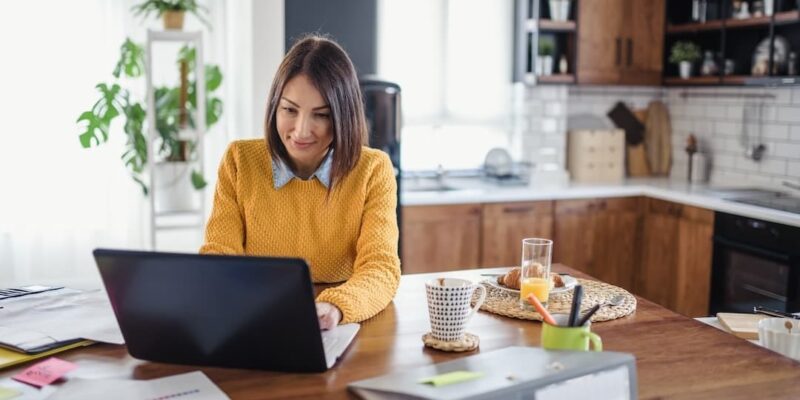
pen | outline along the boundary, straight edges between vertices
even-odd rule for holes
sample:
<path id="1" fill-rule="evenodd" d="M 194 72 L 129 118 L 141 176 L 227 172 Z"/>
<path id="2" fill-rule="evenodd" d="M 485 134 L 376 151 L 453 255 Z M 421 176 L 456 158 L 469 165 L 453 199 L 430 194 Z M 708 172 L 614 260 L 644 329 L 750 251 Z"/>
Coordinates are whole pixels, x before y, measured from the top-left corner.
<path id="1" fill-rule="evenodd" d="M 576 285 L 573 291 L 573 296 L 570 314 L 569 315 L 568 326 L 572 327 L 576 325 L 580 312 L 580 306 L 582 301 L 583 291 L 582 285 Z"/>
<path id="2" fill-rule="evenodd" d="M 800 320 L 800 316 L 789 313 L 768 309 L 761 306 L 754 306 L 754 313 L 762 314 L 780 318 L 789 318 L 793 319 Z"/>
<path id="3" fill-rule="evenodd" d="M 579 319 L 576 326 L 580 327 L 584 325 L 589 321 L 593 314 L 597 312 L 600 309 L 601 305 L 597 304 L 587 311 L 584 315 L 584 316 Z"/>

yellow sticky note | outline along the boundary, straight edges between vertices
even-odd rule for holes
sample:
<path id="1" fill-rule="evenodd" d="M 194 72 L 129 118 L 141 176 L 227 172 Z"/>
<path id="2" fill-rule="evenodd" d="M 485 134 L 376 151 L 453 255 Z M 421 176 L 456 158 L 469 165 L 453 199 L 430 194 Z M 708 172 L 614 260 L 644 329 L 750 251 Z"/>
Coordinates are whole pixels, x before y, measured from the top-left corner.
<path id="1" fill-rule="evenodd" d="M 22 394 L 21 392 L 8 388 L 4 387 L 0 387 L 0 400 L 6 400 L 14 398 Z"/>
<path id="2" fill-rule="evenodd" d="M 434 386 L 443 386 L 465 381 L 477 379 L 483 376 L 483 373 L 479 372 L 463 371 L 456 371 L 422 379 L 418 383 L 428 383 Z"/>

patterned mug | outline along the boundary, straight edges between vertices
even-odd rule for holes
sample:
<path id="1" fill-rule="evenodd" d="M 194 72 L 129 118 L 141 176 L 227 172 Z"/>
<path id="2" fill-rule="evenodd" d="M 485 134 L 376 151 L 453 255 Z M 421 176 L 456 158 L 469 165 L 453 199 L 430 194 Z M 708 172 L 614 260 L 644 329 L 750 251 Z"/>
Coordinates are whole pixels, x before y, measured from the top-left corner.
<path id="1" fill-rule="evenodd" d="M 484 302 L 486 295 L 486 289 L 481 285 L 468 280 L 455 278 L 439 278 L 426 282 L 426 289 L 432 336 L 438 340 L 453 342 L 463 340 L 465 329 L 467 323 Z M 470 307 L 471 298 L 476 290 L 480 290 L 480 296 L 475 305 Z"/>

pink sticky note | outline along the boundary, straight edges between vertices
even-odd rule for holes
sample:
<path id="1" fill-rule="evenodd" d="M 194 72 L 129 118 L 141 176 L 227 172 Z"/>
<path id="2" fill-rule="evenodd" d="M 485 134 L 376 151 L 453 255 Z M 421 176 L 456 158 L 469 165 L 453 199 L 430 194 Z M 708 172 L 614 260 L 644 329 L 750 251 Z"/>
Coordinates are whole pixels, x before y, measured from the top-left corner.
<path id="1" fill-rule="evenodd" d="M 77 368 L 76 364 L 53 357 L 29 367 L 12 378 L 16 380 L 39 387 L 45 386 L 57 380 L 69 372 Z"/>

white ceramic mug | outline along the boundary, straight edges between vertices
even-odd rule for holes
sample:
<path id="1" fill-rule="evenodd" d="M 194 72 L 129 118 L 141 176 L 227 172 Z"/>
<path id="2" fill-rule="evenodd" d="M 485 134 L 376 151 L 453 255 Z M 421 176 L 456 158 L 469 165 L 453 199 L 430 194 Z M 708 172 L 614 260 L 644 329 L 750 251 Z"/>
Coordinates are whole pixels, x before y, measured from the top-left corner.
<path id="1" fill-rule="evenodd" d="M 463 339 L 466 325 L 471 318 L 484 302 L 486 295 L 486 289 L 481 285 L 468 280 L 455 278 L 437 278 L 426 283 L 426 289 L 432 336 L 436 339 L 444 341 L 459 341 Z M 471 298 L 476 290 L 480 290 L 480 297 L 474 306 L 470 307 Z"/>

